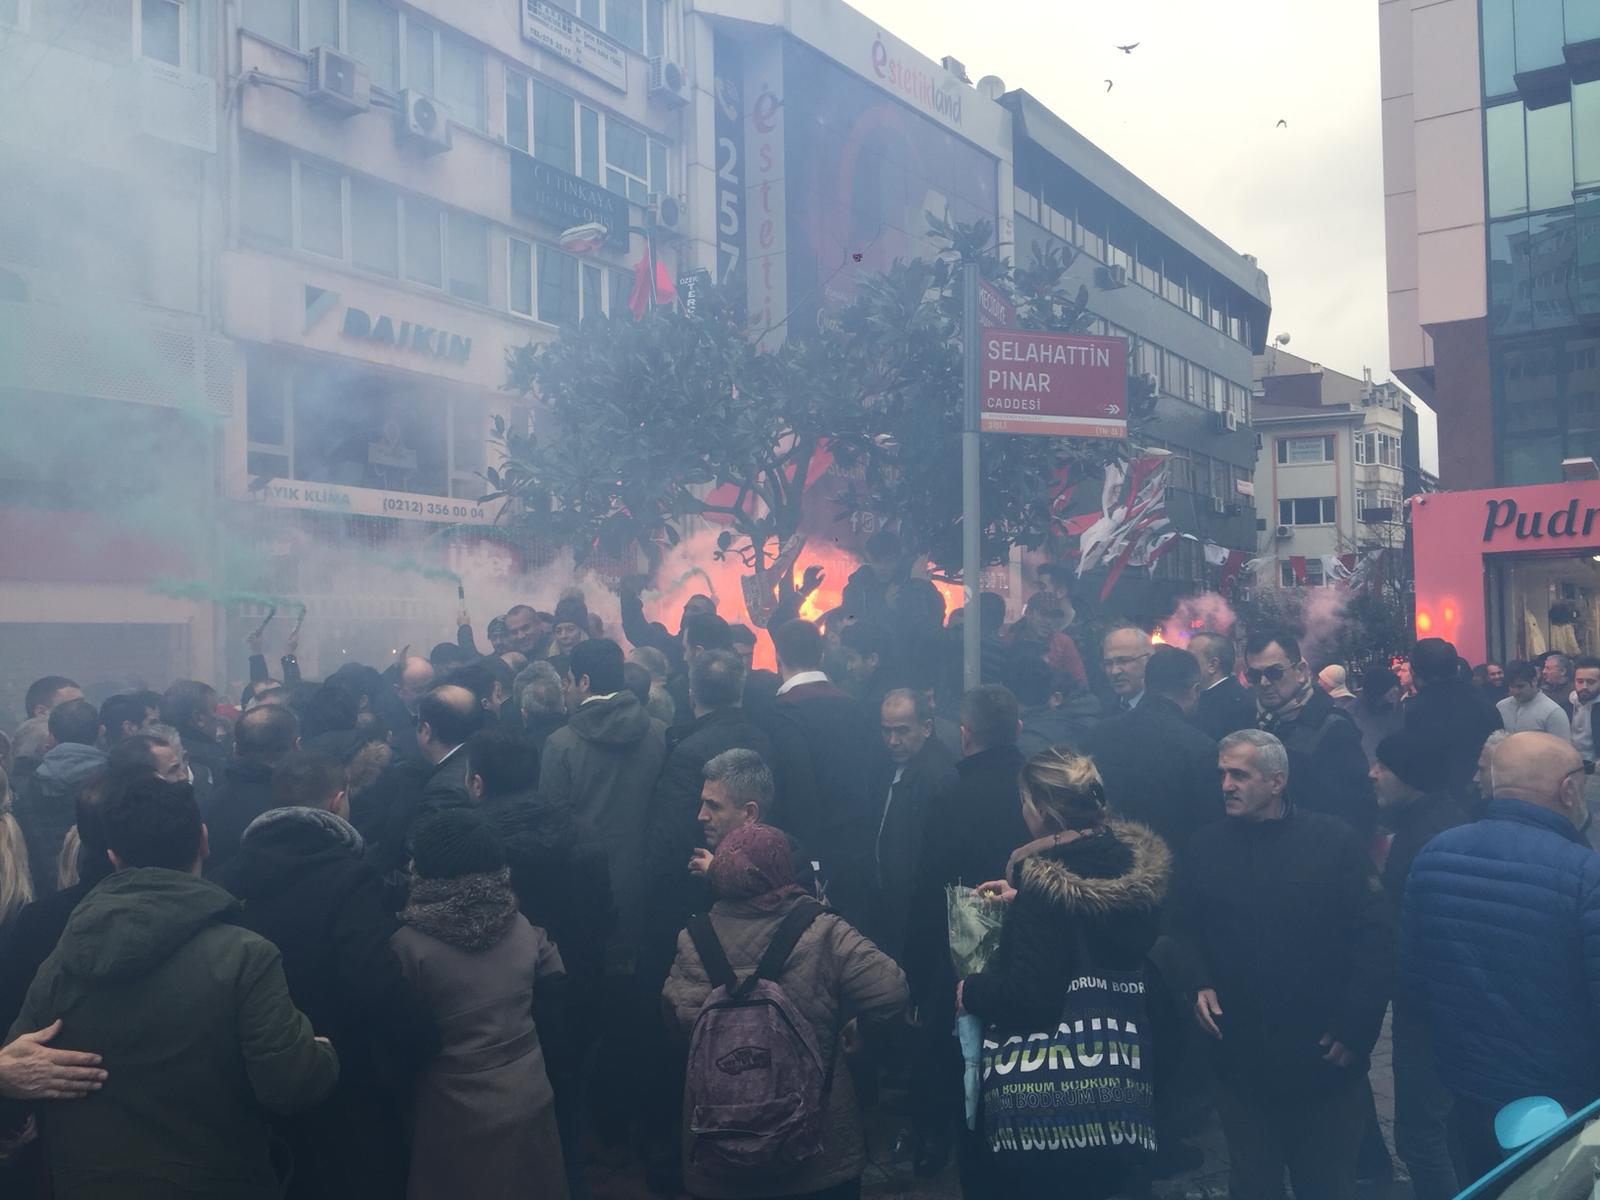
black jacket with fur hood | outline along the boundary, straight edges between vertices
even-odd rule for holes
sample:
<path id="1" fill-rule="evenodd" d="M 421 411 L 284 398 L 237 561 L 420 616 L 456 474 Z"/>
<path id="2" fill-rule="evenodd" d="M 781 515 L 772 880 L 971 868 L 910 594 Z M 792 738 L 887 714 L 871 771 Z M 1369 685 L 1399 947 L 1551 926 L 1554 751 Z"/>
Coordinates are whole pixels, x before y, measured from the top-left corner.
<path id="1" fill-rule="evenodd" d="M 1099 834 L 1082 837 L 1019 861 L 1012 874 L 1018 892 L 1005 918 L 997 948 L 983 972 L 966 977 L 963 987 L 963 1008 L 1008 1034 L 1051 1027 L 1059 1019 L 1068 985 L 1080 970 L 1078 928 L 1094 964 L 1109 970 L 1139 970 L 1159 931 L 1159 907 L 1166 891 L 1171 857 L 1165 842 L 1141 824 L 1111 820 Z"/>

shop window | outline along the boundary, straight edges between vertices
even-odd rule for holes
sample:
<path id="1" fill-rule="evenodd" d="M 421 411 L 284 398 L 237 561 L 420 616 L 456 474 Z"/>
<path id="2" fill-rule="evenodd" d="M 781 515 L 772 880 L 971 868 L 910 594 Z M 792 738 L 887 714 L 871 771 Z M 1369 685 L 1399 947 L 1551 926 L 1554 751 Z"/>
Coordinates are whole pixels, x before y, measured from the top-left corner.
<path id="1" fill-rule="evenodd" d="M 185 20 L 186 12 L 182 0 L 137 0 L 139 8 L 139 55 L 177 67 L 184 63 Z"/>
<path id="2" fill-rule="evenodd" d="M 298 208 L 300 228 L 299 248 L 342 260 L 344 253 L 342 179 L 338 174 L 297 163 L 299 204 Z"/>
<path id="3" fill-rule="evenodd" d="M 488 303 L 488 224 L 480 219 L 452 211 L 447 214 L 447 236 L 448 290 L 457 297 L 483 304 Z"/>
<path id="4" fill-rule="evenodd" d="M 292 478 L 301 480 L 429 495 L 449 495 L 447 448 L 449 409 L 435 384 L 405 381 L 387 373 L 369 368 L 296 366 L 290 384 Z"/>
<path id="5" fill-rule="evenodd" d="M 407 196 L 404 202 L 404 276 L 410 281 L 436 287 L 443 287 L 442 210 L 425 201 Z"/>
<path id="6" fill-rule="evenodd" d="M 480 497 L 485 490 L 482 481 L 474 481 L 475 473 L 483 469 L 489 434 L 488 422 L 481 406 L 457 397 L 452 406 L 451 437 L 451 468 L 454 476 L 466 475 L 465 479 L 456 478 L 452 482 L 469 483 L 474 490 L 464 494 L 472 498 Z"/>
<path id="7" fill-rule="evenodd" d="M 1334 524 L 1336 520 L 1336 499 L 1331 497 L 1287 499 L 1279 501 L 1278 524 L 1306 526 Z"/>
<path id="8" fill-rule="evenodd" d="M 1334 455 L 1334 438 L 1330 436 L 1304 436 L 1300 437 L 1280 437 L 1276 439 L 1277 463 L 1287 465 L 1297 465 L 1332 462 Z"/>
<path id="9" fill-rule="evenodd" d="M 292 238 L 292 209 L 291 164 L 287 156 L 255 142 L 245 141 L 240 147 L 240 219 L 242 231 L 254 238 L 280 246 L 288 246 Z"/>
<path id="10" fill-rule="evenodd" d="M 399 275 L 399 198 L 391 189 L 374 181 L 353 177 L 351 181 L 351 224 L 352 262 L 359 267 L 393 277 Z"/>

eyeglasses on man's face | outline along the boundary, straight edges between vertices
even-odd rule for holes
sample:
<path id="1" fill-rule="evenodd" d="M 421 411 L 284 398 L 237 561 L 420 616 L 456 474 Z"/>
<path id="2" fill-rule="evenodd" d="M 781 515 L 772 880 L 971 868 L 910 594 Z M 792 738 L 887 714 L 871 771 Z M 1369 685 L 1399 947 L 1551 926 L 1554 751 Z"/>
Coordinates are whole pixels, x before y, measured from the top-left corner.
<path id="1" fill-rule="evenodd" d="M 1263 668 L 1246 668 L 1245 675 L 1247 681 L 1253 685 L 1266 681 L 1272 683 L 1278 683 L 1291 668 L 1285 664 L 1274 664 Z"/>

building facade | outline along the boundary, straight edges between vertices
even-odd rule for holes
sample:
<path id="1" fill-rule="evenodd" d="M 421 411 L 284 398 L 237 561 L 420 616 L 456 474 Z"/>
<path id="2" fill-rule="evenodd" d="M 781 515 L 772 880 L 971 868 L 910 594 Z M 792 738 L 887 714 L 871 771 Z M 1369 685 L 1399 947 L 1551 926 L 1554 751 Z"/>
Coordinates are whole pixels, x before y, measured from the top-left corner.
<path id="1" fill-rule="evenodd" d="M 1268 279 L 1252 257 L 1238 253 L 1044 107 L 1025 90 L 1007 91 L 1000 102 L 1012 113 L 1015 154 L 1015 260 L 1024 264 L 1047 246 L 1070 247 L 1076 252 L 1067 287 L 1084 286 L 1097 319 L 1093 332 L 1126 338 L 1130 373 L 1154 380 L 1158 399 L 1153 421 L 1136 438 L 1141 445 L 1169 452 L 1167 512 L 1182 535 L 1153 568 L 1163 594 L 1217 583 L 1218 567 L 1207 562 L 1206 544 L 1233 550 L 1254 550 L 1257 509 L 1250 487 L 1256 466 L 1251 423 L 1252 356 L 1264 346 L 1270 314 Z M 1160 608 L 1163 595 L 1140 605 Z"/>
<path id="2" fill-rule="evenodd" d="M 1256 587 L 1325 586 L 1354 570 L 1362 557 L 1384 551 L 1403 551 L 1405 543 L 1406 419 L 1410 399 L 1398 385 L 1343 375 L 1274 346 L 1255 359 L 1257 378 L 1254 412 L 1257 453 L 1254 484 L 1260 518 Z"/>
<path id="3" fill-rule="evenodd" d="M 0 1 L 0 338 L 0 418 L 0 523 L 14 552 L 0 561 L 0 704 L 19 681 L 60 669 L 111 685 L 183 674 L 230 683 L 244 674 L 244 641 L 277 599 L 307 613 L 299 652 L 311 677 L 350 659 L 377 663 L 453 620 L 456 589 L 422 563 L 477 552 L 496 511 L 482 501 L 493 419 L 529 420 L 503 388 L 507 351 L 641 298 L 652 253 L 666 279 L 743 279 L 759 336 L 773 340 L 830 320 L 864 274 L 934 250 L 925 214 L 992 223 L 1005 253 L 1020 259 L 1052 241 L 1072 246 L 1102 332 L 1129 339 L 1129 372 L 1154 378 L 1161 394 L 1148 442 L 1172 453 L 1170 514 L 1187 537 L 1155 570 L 1179 589 L 1205 582 L 1203 542 L 1243 549 L 1252 542 L 1249 359 L 1266 334 L 1266 277 L 1021 91 L 972 84 L 955 60 L 936 62 L 843 3 L 772 0 L 242 0 L 224 5 L 185 0 Z M 841 541 L 871 533 L 869 513 Z"/>
<path id="4" fill-rule="evenodd" d="M 1381 0 L 1380 15 L 1391 356 L 1395 374 L 1439 412 L 1440 481 L 1447 488 L 1469 490 L 1458 504 L 1435 497 L 1414 504 L 1418 626 L 1449 637 L 1456 630 L 1468 657 L 1536 652 L 1550 643 L 1552 614 L 1573 603 L 1586 613 L 1580 644 L 1593 647 L 1593 562 L 1582 532 L 1567 531 L 1554 543 L 1485 529 L 1476 550 L 1429 540 L 1468 537 L 1480 522 L 1448 530 L 1442 517 L 1508 501 L 1528 512 L 1551 499 L 1543 490 L 1520 501 L 1518 489 L 1558 483 L 1600 449 L 1600 108 L 1600 8 L 1587 0 Z"/>

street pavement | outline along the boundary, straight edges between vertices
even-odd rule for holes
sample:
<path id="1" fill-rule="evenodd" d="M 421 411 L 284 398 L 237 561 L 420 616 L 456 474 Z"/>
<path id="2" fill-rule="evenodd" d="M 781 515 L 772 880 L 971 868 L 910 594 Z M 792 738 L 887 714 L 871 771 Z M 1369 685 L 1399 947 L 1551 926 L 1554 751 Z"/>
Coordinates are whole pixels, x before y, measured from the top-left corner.
<path id="1" fill-rule="evenodd" d="M 892 1150 L 903 1120 L 882 1108 L 868 1114 L 870 1161 L 862 1183 L 864 1197 L 895 1197 L 899 1200 L 959 1200 L 961 1193 L 953 1164 L 933 1180 L 914 1179 L 910 1161 L 896 1158 Z M 1228 1192 L 1228 1165 L 1225 1141 L 1215 1119 L 1198 1141 L 1205 1153 L 1204 1163 L 1196 1170 L 1156 1182 L 1149 1194 L 1156 1200 L 1226 1200 Z M 1374 1093 L 1380 1126 L 1393 1158 L 1393 1084 L 1390 1033 L 1388 1021 L 1373 1054 L 1370 1078 Z M 630 1165 L 608 1169 L 598 1167 L 592 1171 L 594 1200 L 647 1200 L 652 1194 L 645 1188 L 641 1171 Z M 1395 1159 L 1395 1181 L 1361 1186 L 1361 1200 L 1410 1200 L 1410 1189 L 1403 1165 Z"/>

